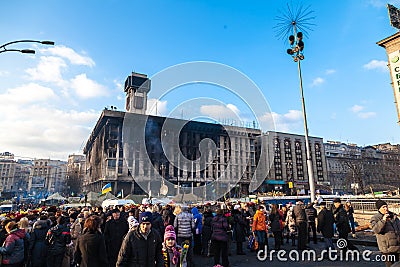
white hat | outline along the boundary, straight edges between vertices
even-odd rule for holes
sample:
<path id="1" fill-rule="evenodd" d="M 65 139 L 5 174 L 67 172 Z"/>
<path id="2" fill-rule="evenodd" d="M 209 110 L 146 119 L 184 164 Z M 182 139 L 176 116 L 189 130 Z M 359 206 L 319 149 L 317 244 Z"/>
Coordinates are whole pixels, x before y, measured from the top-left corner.
<path id="1" fill-rule="evenodd" d="M 234 207 L 234 210 L 238 210 L 241 206 L 238 204 L 237 203 Z"/>
<path id="2" fill-rule="evenodd" d="M 129 228 L 132 229 L 133 227 L 137 227 L 139 225 L 138 221 L 133 217 L 135 216 L 129 216 L 127 220 L 129 225 Z"/>

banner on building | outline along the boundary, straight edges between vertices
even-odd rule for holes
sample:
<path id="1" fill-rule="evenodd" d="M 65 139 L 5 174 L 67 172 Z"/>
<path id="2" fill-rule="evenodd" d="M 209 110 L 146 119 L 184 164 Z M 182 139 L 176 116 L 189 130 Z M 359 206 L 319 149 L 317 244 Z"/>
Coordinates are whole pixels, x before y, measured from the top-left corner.
<path id="1" fill-rule="evenodd" d="M 32 176 L 32 180 L 31 187 L 34 188 L 44 188 L 45 186 L 45 177 L 41 176 Z"/>
<path id="2" fill-rule="evenodd" d="M 399 121 L 400 123 L 400 51 L 396 50 L 388 55 L 389 59 L 390 70 L 392 79 L 394 94 L 395 102 Z"/>

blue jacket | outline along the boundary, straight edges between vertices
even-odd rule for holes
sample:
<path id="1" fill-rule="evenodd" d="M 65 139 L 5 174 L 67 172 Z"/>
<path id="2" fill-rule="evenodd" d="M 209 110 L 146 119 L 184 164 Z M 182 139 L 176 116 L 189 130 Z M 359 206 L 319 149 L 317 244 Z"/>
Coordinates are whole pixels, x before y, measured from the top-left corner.
<path id="1" fill-rule="evenodd" d="M 202 232 L 202 215 L 195 206 L 194 208 L 192 208 L 191 212 L 193 215 L 195 222 L 195 230 L 196 234 L 201 234 Z"/>

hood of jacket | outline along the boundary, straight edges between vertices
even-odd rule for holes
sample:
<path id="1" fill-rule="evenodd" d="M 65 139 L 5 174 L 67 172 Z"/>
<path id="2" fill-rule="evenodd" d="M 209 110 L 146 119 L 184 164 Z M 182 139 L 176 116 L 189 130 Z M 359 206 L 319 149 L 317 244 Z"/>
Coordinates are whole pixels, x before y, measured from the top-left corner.
<path id="1" fill-rule="evenodd" d="M 192 214 L 195 215 L 199 214 L 199 212 L 197 208 L 198 207 L 193 207 L 191 211 Z"/>
<path id="2" fill-rule="evenodd" d="M 24 229 L 15 229 L 11 231 L 10 234 L 13 234 L 22 239 L 25 237 L 26 233 Z"/>

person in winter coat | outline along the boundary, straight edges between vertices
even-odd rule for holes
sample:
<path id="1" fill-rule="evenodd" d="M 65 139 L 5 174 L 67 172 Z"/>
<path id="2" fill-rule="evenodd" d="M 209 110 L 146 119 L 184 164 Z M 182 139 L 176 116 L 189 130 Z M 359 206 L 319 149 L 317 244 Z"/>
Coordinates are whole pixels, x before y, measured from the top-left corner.
<path id="1" fill-rule="evenodd" d="M 371 227 L 373 232 L 375 233 L 379 249 L 383 255 L 385 255 L 387 259 L 385 263 L 387 267 L 392 265 L 395 262 L 399 261 L 400 249 L 400 221 L 396 214 L 390 211 L 389 211 L 387 203 L 384 201 L 379 199 L 376 203 L 376 206 L 379 212 L 373 216 L 370 221 Z M 391 254 L 392 258 L 389 257 Z"/>
<path id="2" fill-rule="evenodd" d="M 287 244 L 289 241 L 289 236 L 292 242 L 292 246 L 296 246 L 295 242 L 297 231 L 296 223 L 294 218 L 293 215 L 293 206 L 290 206 L 287 211 L 287 213 L 285 223 L 287 227 L 288 231 L 287 240 Z"/>
<path id="3" fill-rule="evenodd" d="M 298 242 L 297 246 L 298 250 L 302 250 L 306 248 L 307 238 L 307 217 L 304 206 L 304 202 L 302 200 L 298 200 L 293 208 L 293 216 L 295 220 L 297 229 L 298 231 Z"/>
<path id="4" fill-rule="evenodd" d="M 268 232 L 267 223 L 267 218 L 265 213 L 265 209 L 263 205 L 259 205 L 258 209 L 255 214 L 253 218 L 252 229 L 252 231 L 256 236 L 258 244 L 258 250 L 262 250 L 266 253 L 266 248 L 264 247 L 268 246 L 268 241 L 267 236 Z"/>
<path id="5" fill-rule="evenodd" d="M 317 216 L 317 210 L 314 208 L 313 203 L 309 203 L 306 208 L 305 211 L 307 216 L 308 226 L 308 232 L 307 230 L 308 236 L 308 244 L 311 240 L 310 236 L 310 232 L 312 232 L 312 239 L 315 245 L 316 244 L 317 244 L 316 225 L 315 220 Z"/>
<path id="6" fill-rule="evenodd" d="M 47 263 L 47 267 L 61 267 L 67 247 L 71 242 L 71 238 L 69 228 L 64 225 L 66 222 L 66 217 L 62 216 L 57 218 L 57 224 L 48 230 L 45 240 L 48 246 Z"/>
<path id="7" fill-rule="evenodd" d="M 46 258 L 47 260 L 47 245 L 45 239 L 48 231 L 50 227 L 50 223 L 46 215 L 40 215 L 39 219 L 33 224 L 32 231 L 30 236 L 29 249 L 29 253 L 31 256 L 31 267 L 46 267 L 47 265 Z"/>
<path id="8" fill-rule="evenodd" d="M 174 223 L 174 228 L 176 229 L 177 237 L 177 241 L 178 245 L 182 245 L 184 241 L 190 244 L 187 256 L 188 267 L 194 266 L 193 265 L 192 257 L 193 253 L 193 247 L 191 246 L 193 238 L 193 231 L 195 227 L 195 223 L 194 219 L 193 214 L 189 213 L 188 211 L 188 207 L 182 207 L 182 211 L 176 216 Z"/>
<path id="9" fill-rule="evenodd" d="M 227 230 L 229 229 L 229 225 L 226 217 L 225 217 L 222 209 L 216 209 L 216 215 L 212 221 L 212 230 L 211 239 L 213 244 L 214 252 L 214 265 L 220 264 L 220 258 L 222 258 L 222 266 L 229 266 L 228 253 L 228 237 Z"/>
<path id="10" fill-rule="evenodd" d="M 245 242 L 248 235 L 248 225 L 244 216 L 242 212 L 241 208 L 242 207 L 238 204 L 234 206 L 234 210 L 232 211 L 233 221 L 233 235 L 234 239 L 236 242 L 236 254 L 239 255 L 245 255 L 245 254 L 243 250 L 243 242 Z"/>
<path id="11" fill-rule="evenodd" d="M 211 224 L 214 216 L 212 212 L 211 207 L 206 205 L 205 207 L 205 211 L 203 212 L 202 231 L 202 255 L 207 256 L 211 255 L 213 253 L 210 251 L 211 243 L 210 245 L 211 235 Z"/>
<path id="12" fill-rule="evenodd" d="M 97 216 L 93 215 L 86 219 L 84 225 L 83 233 L 77 239 L 75 248 L 74 253 L 74 262 L 79 264 L 80 267 L 90 267 L 107 266 L 108 264 L 106 253 L 105 241 L 103 236 L 99 231 L 101 223 L 101 219 Z"/>
<path id="13" fill-rule="evenodd" d="M 166 227 L 169 225 L 173 225 L 175 219 L 175 215 L 173 213 L 172 207 L 169 205 L 167 205 L 163 208 L 162 213 L 162 217 L 164 224 L 165 228 Z"/>
<path id="14" fill-rule="evenodd" d="M 8 235 L 2 247 L 0 247 L 0 252 L 3 256 L 2 262 L 1 266 L 22 267 L 24 263 L 24 238 L 26 234 L 24 229 L 18 229 L 17 225 L 14 221 L 10 221 L 5 227 L 6 232 L 7 231 Z"/>
<path id="15" fill-rule="evenodd" d="M 349 200 L 345 203 L 344 207 L 347 213 L 349 220 L 351 228 L 352 236 L 354 238 L 356 238 L 355 229 L 354 211 L 353 207 L 352 206 L 350 201 Z"/>
<path id="16" fill-rule="evenodd" d="M 7 219 L 7 218 L 3 220 L 0 225 L 1 226 L 0 233 L 0 245 L 2 245 L 6 239 L 6 238 L 8 234 L 5 228 L 5 226 L 12 220 L 11 219 Z"/>
<path id="17" fill-rule="evenodd" d="M 123 240 L 121 248 L 119 252 L 116 267 L 163 267 L 162 242 L 161 237 L 157 231 L 151 229 L 152 217 L 152 212 L 142 212 L 139 216 L 139 226 L 137 230 L 129 231 Z"/>
<path id="18" fill-rule="evenodd" d="M 343 248 L 343 250 L 351 249 L 352 250 L 358 250 L 348 239 L 348 235 L 351 231 L 349 221 L 346 210 L 344 208 L 343 204 L 341 204 L 341 200 L 339 198 L 335 198 L 333 202 L 335 208 L 333 212 L 335 220 L 336 228 L 338 232 L 339 236 L 339 239 L 343 239 L 346 240 L 347 245 L 348 246 Z"/>
<path id="19" fill-rule="evenodd" d="M 70 227 L 70 231 L 71 237 L 72 240 L 76 240 L 82 233 L 84 226 L 84 217 L 83 213 L 81 213 L 77 215 L 77 219 L 74 221 Z"/>
<path id="20" fill-rule="evenodd" d="M 272 233 L 273 232 L 275 244 L 274 245 L 275 250 L 280 250 L 282 234 L 281 222 L 282 218 L 279 212 L 278 208 L 276 204 L 272 204 L 271 207 L 271 211 L 269 217 L 270 225 Z"/>
<path id="21" fill-rule="evenodd" d="M 152 208 L 152 216 L 153 220 L 152 224 L 152 228 L 158 231 L 161 237 L 162 236 L 164 235 L 165 225 L 164 227 L 164 222 L 160 213 L 159 212 L 159 206 L 157 205 L 153 205 Z"/>
<path id="22" fill-rule="evenodd" d="M 201 238 L 202 232 L 202 214 L 200 214 L 197 207 L 193 207 L 191 211 L 191 212 L 193 215 L 195 224 L 193 238 L 194 242 L 194 246 L 193 251 L 195 255 L 200 255 L 202 250 L 202 242 Z"/>
<path id="23" fill-rule="evenodd" d="M 162 250 L 164 263 L 163 266 L 168 267 L 187 267 L 186 256 L 188 245 L 183 245 L 186 247 L 184 248 L 176 244 L 176 234 L 172 225 L 168 225 L 165 230 L 164 238 L 164 242 L 162 245 Z"/>
<path id="24" fill-rule="evenodd" d="M 326 204 L 326 203 L 322 201 L 320 205 L 321 209 L 317 216 L 317 229 L 318 233 L 322 233 L 326 247 L 325 248 L 327 249 L 332 248 L 330 249 L 335 249 L 332 239 L 334 235 L 334 217 L 332 212 L 331 209 L 327 209 Z"/>
<path id="25" fill-rule="evenodd" d="M 111 267 L 115 267 L 118 256 L 119 251 L 124 238 L 129 229 L 127 219 L 120 218 L 120 212 L 117 208 L 112 211 L 112 219 L 106 222 L 104 232 L 104 236 L 105 240 L 108 259 L 109 265 Z"/>

